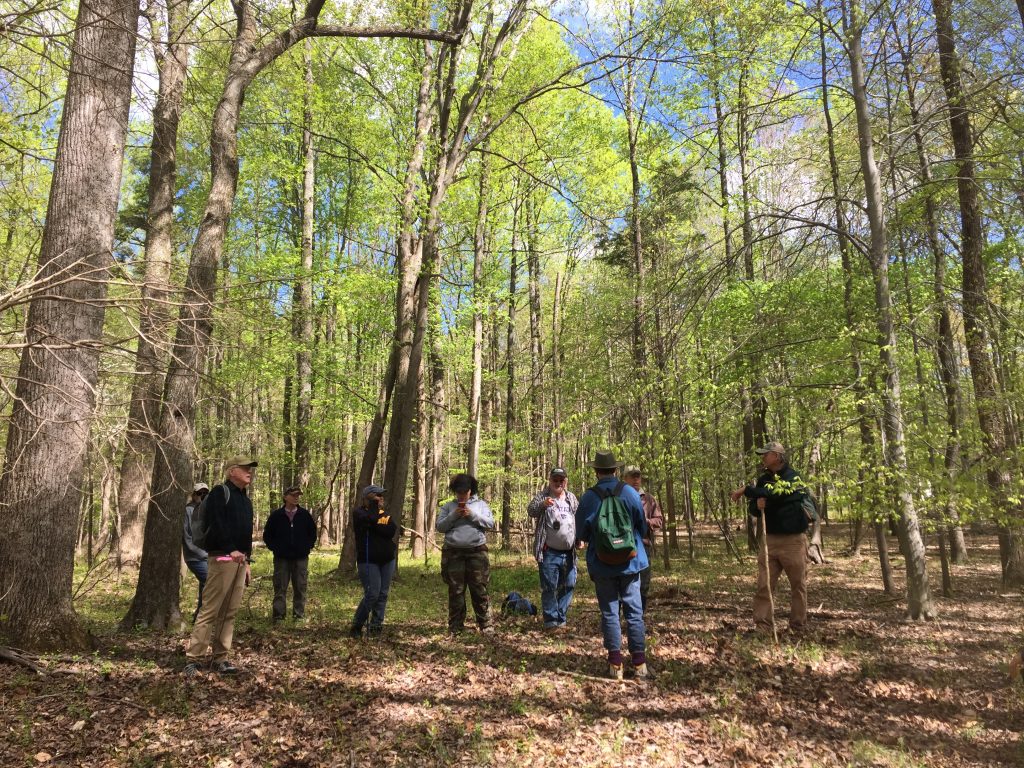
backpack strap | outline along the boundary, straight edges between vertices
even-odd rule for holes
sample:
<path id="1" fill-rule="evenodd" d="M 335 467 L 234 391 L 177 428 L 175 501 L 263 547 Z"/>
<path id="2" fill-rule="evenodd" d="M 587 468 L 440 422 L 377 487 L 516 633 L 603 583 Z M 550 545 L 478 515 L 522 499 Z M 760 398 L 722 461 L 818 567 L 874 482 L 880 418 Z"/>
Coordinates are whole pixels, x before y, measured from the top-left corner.
<path id="1" fill-rule="evenodd" d="M 594 492 L 601 501 L 613 496 L 619 496 L 625 486 L 625 482 L 620 480 L 612 490 L 602 488 L 597 485 L 593 486 L 590 490 Z"/>
<path id="2" fill-rule="evenodd" d="M 225 499 L 224 500 L 226 506 L 230 501 L 230 490 L 226 482 L 221 485 L 224 492 Z"/>

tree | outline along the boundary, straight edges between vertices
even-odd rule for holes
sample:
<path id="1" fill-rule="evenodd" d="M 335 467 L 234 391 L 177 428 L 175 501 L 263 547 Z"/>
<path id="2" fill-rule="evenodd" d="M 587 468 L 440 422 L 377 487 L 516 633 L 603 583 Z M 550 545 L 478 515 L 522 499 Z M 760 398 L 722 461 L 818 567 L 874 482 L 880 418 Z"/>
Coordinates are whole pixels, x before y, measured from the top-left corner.
<path id="1" fill-rule="evenodd" d="M 20 646 L 82 648 L 88 640 L 78 621 L 71 600 L 77 514 L 80 507 L 103 328 L 104 311 L 128 119 L 139 8 L 138 0 L 99 0 L 79 7 L 39 264 L 42 278 L 59 280 L 30 303 L 0 486 L 1 505 L 10 528 L 0 554 L 0 616 L 4 617 L 2 631 Z"/>

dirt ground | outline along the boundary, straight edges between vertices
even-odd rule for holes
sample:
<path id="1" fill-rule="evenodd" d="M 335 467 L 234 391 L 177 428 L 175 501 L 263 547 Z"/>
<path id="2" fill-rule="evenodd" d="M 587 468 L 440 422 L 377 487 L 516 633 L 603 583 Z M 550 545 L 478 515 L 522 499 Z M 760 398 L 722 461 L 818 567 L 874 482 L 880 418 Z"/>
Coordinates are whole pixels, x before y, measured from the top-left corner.
<path id="1" fill-rule="evenodd" d="M 902 602 L 882 593 L 873 552 L 855 559 L 838 556 L 811 571 L 812 628 L 802 637 L 783 635 L 781 645 L 746 634 L 756 563 L 728 561 L 721 545 L 710 537 L 698 549 L 698 563 L 675 560 L 672 574 L 657 569 L 649 615 L 650 682 L 604 680 L 598 614 L 591 581 L 581 573 L 567 635 L 547 637 L 536 618 L 502 619 L 493 638 L 470 632 L 454 640 L 444 633 L 445 593 L 435 568 L 404 564 L 389 607 L 388 629 L 383 639 L 357 641 L 347 637 L 347 620 L 359 598 L 358 584 L 328 576 L 337 555 L 324 554 L 311 580 L 311 613 L 306 625 L 269 627 L 269 596 L 265 585 L 239 615 L 234 660 L 245 670 L 237 678 L 203 674 L 190 683 L 180 673 L 187 630 L 175 635 L 113 634 L 113 616 L 131 597 L 131 585 L 94 589 L 80 604 L 83 617 L 95 612 L 99 648 L 93 655 L 40 657 L 45 676 L 16 665 L 0 664 L 0 766 L 566 766 L 1024 766 L 1024 687 L 1007 685 L 1005 659 L 1021 638 L 1024 602 L 1019 594 L 1001 594 L 994 539 L 971 539 L 971 564 L 955 568 L 956 598 L 936 598 L 940 615 L 935 623 L 902 623 Z M 509 588 L 525 590 L 539 603 L 536 571 L 528 559 L 496 556 L 491 579 L 495 605 Z M 776 597 L 782 626 L 789 590 L 782 586 Z M 933 591 L 940 586 L 938 562 L 930 569 Z"/>

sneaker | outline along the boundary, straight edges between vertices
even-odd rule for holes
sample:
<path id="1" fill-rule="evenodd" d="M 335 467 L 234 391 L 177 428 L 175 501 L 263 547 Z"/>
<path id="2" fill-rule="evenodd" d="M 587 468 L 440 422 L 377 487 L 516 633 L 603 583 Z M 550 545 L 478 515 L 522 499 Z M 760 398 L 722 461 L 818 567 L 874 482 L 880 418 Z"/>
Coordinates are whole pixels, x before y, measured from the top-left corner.
<path id="1" fill-rule="evenodd" d="M 614 680 L 623 680 L 623 666 L 620 664 L 608 664 L 608 677 Z"/>
<path id="2" fill-rule="evenodd" d="M 188 662 L 182 670 L 183 675 L 188 679 L 193 679 L 199 675 L 199 665 L 194 662 Z"/>
<path id="3" fill-rule="evenodd" d="M 233 675 L 238 673 L 239 669 L 229 661 L 226 660 L 214 663 L 213 670 L 219 674 L 226 675 Z"/>
<path id="4" fill-rule="evenodd" d="M 1011 685 L 1018 681 L 1021 677 L 1022 665 L 1024 665 L 1024 651 L 1016 652 L 1010 660 L 1008 664 Z"/>
<path id="5" fill-rule="evenodd" d="M 634 675 L 636 679 L 640 680 L 649 678 L 650 674 L 646 663 L 642 663 L 634 668 Z"/>

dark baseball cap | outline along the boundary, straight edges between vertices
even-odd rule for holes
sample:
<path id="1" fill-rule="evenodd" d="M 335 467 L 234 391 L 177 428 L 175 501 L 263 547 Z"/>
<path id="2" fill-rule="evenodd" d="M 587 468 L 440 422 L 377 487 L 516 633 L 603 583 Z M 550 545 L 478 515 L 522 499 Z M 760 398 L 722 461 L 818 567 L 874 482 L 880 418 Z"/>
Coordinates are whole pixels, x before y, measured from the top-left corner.
<path id="1" fill-rule="evenodd" d="M 551 469 L 549 477 L 556 477 L 567 478 L 567 473 L 565 469 L 560 467 L 556 467 Z"/>
<path id="2" fill-rule="evenodd" d="M 372 494 L 381 494 L 385 493 L 385 488 L 378 485 L 371 484 L 365 487 L 362 492 L 362 496 L 366 497 Z"/>

